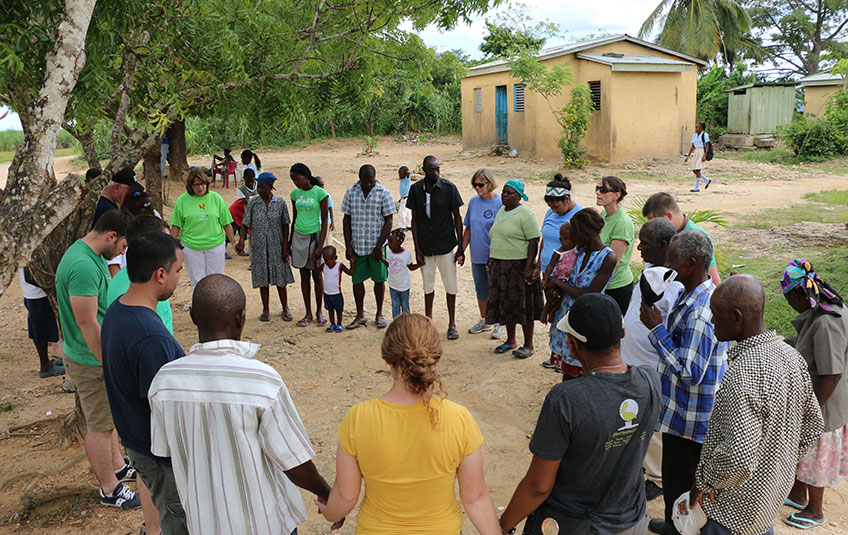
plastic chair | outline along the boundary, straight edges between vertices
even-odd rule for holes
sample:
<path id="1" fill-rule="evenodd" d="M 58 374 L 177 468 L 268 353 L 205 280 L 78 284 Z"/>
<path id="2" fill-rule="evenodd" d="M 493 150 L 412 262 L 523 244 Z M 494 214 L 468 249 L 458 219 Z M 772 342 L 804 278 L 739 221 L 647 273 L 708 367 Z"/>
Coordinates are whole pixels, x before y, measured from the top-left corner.
<path id="1" fill-rule="evenodd" d="M 229 188 L 229 177 L 232 176 L 233 177 L 234 187 L 237 187 L 236 168 L 237 162 L 231 162 L 227 164 L 227 168 L 226 172 L 221 172 L 217 167 L 213 169 L 213 179 L 212 186 L 214 187 L 216 179 L 219 174 L 222 178 L 223 186 L 225 188 Z"/>

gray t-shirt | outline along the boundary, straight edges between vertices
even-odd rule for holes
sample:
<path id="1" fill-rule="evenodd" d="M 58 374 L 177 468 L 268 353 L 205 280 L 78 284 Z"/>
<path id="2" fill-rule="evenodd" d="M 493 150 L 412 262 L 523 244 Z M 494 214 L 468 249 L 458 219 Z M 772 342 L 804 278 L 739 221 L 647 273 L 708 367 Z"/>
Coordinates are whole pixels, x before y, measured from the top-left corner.
<path id="1" fill-rule="evenodd" d="M 646 512 L 642 465 L 661 407 L 659 395 L 660 378 L 657 372 L 647 367 L 640 367 L 644 374 L 632 367 L 624 374 L 597 372 L 564 382 L 553 387 L 545 399 L 530 445 L 531 452 L 539 458 L 550 461 L 561 460 L 553 490 L 545 503 L 570 517 L 581 519 L 597 508 L 609 485 L 615 486 L 602 508 L 592 515 L 593 534 L 608 535 L 619 533 L 642 519 Z M 637 448 L 625 448 L 643 418 L 649 418 Z M 650 404 L 651 388 L 657 393 L 650 414 L 644 413 Z M 627 457 L 618 473 L 613 473 L 623 453 Z"/>

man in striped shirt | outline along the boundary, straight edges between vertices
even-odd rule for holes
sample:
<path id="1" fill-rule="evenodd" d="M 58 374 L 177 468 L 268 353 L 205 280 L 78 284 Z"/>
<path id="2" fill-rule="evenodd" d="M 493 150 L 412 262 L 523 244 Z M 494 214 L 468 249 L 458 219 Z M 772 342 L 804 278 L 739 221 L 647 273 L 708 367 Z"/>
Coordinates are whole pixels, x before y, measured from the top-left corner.
<path id="1" fill-rule="evenodd" d="M 330 488 L 311 461 L 314 454 L 307 435 L 284 382 L 272 367 L 252 359 L 260 349 L 257 344 L 239 341 L 245 322 L 245 294 L 237 282 L 226 275 L 209 275 L 198 283 L 193 294 L 191 316 L 198 329 L 199 343 L 193 346 L 187 356 L 162 367 L 151 384 L 149 395 L 151 410 L 151 450 L 154 455 L 171 458 L 178 489 L 190 532 L 196 535 L 223 534 L 292 534 L 308 518 L 297 486 L 316 494 L 319 500 L 327 500 Z M 332 528 L 341 527 L 343 520 Z"/>

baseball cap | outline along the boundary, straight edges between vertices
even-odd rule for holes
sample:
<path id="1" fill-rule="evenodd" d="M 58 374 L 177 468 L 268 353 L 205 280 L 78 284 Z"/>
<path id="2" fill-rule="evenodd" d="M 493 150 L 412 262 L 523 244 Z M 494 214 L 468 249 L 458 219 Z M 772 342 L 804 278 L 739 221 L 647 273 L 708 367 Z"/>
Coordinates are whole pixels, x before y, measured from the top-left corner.
<path id="1" fill-rule="evenodd" d="M 619 306 L 614 299 L 605 294 L 597 293 L 586 293 L 578 298 L 572 305 L 569 311 L 557 324 L 557 329 L 568 333 L 578 340 L 582 342 L 591 350 L 597 350 L 609 348 L 619 343 L 621 339 L 623 320 Z"/>
<path id="2" fill-rule="evenodd" d="M 144 191 L 144 187 L 137 181 L 136 175 L 132 168 L 127 167 L 120 170 L 111 178 L 113 182 L 133 187 L 139 191 Z"/>
<path id="3" fill-rule="evenodd" d="M 699 504 L 695 504 L 695 506 L 690 508 L 689 504 L 690 498 L 690 492 L 687 491 L 676 500 L 672 509 L 672 520 L 675 527 L 682 535 L 699 535 L 707 520 L 705 513 Z"/>

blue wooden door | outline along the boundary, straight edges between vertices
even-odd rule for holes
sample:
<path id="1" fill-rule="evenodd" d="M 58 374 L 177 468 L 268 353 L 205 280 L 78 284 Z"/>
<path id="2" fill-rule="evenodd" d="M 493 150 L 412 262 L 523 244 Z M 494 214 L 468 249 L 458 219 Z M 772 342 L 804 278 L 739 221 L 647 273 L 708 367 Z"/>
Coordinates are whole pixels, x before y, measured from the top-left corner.
<path id="1" fill-rule="evenodd" d="M 496 121 L 497 141 L 498 145 L 508 145 L 508 133 L 507 110 L 507 90 L 506 86 L 496 86 Z"/>

